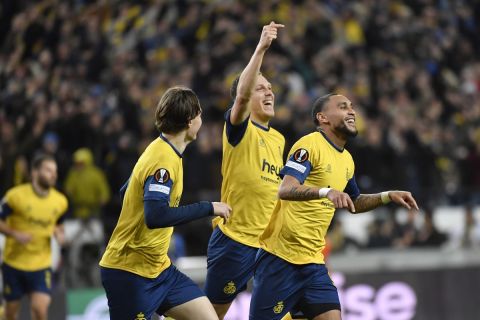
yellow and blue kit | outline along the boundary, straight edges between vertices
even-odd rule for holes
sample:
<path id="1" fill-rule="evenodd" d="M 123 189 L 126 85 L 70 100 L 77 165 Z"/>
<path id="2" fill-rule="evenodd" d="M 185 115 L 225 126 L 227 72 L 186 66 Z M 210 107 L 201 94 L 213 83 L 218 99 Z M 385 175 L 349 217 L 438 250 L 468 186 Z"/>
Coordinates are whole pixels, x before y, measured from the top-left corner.
<path id="1" fill-rule="evenodd" d="M 238 293 L 245 289 L 248 281 L 252 276 L 256 253 L 259 246 L 258 237 L 263 231 L 269 220 L 275 204 L 280 180 L 280 170 L 283 165 L 283 154 L 285 139 L 279 132 L 270 127 L 264 127 L 247 118 L 244 122 L 238 125 L 232 125 L 230 121 L 231 108 L 225 115 L 225 125 L 223 135 L 223 148 L 221 200 L 229 204 L 232 208 L 231 216 L 226 223 L 218 218 L 214 219 L 215 228 L 209 242 L 207 254 L 207 276 L 205 290 L 208 297 L 214 303 L 227 303 L 232 301 Z"/>
<path id="2" fill-rule="evenodd" d="M 32 234 L 32 240 L 24 245 L 11 237 L 6 238 L 2 269 L 5 283 L 4 292 L 7 300 L 18 300 L 23 294 L 36 291 L 50 293 L 51 287 L 51 238 L 57 225 L 61 224 L 68 206 L 67 198 L 61 193 L 53 188 L 49 190 L 48 195 L 43 197 L 36 194 L 31 183 L 27 183 L 10 189 L 5 195 L 0 206 L 0 218 L 6 220 L 7 225 L 17 231 Z"/>
<path id="3" fill-rule="evenodd" d="M 223 135 L 222 182 L 221 191 L 221 201 L 229 204 L 233 208 L 232 213 L 227 223 L 220 218 L 214 219 L 221 231 L 230 238 L 236 241 L 252 247 L 259 247 L 258 237 L 263 231 L 268 222 L 276 201 L 280 179 L 279 174 L 283 164 L 283 153 L 285 142 L 283 135 L 271 127 L 266 128 L 248 119 L 238 126 L 233 126 L 230 122 L 230 109 L 226 115 L 226 122 Z"/>
<path id="4" fill-rule="evenodd" d="M 278 200 L 269 223 L 260 238 L 261 249 L 258 254 L 255 269 L 254 288 L 250 315 L 250 319 L 281 319 L 288 311 L 299 309 L 310 319 L 328 310 L 340 308 L 337 291 L 328 275 L 322 252 L 325 246 L 325 236 L 335 211 L 334 205 L 327 197 L 315 200 L 305 201 L 296 201 Z M 322 131 L 304 136 L 295 143 L 290 152 L 289 158 L 280 174 L 293 176 L 303 185 L 314 187 L 326 187 L 345 192 L 354 200 L 361 194 L 354 179 L 354 162 L 348 151 L 335 145 Z"/>
<path id="5" fill-rule="evenodd" d="M 133 319 L 141 313 L 147 320 L 156 312 L 160 314 L 173 307 L 204 295 L 197 285 L 173 266 L 167 254 L 173 230 L 173 226 L 213 214 L 212 203 L 204 201 L 190 205 L 178 207 L 183 189 L 183 171 L 182 156 L 164 136 L 160 137 L 153 141 L 139 158 L 128 181 L 122 189 L 123 195 L 122 209 L 118 222 L 100 262 L 102 281 L 107 294 L 111 319 Z"/>

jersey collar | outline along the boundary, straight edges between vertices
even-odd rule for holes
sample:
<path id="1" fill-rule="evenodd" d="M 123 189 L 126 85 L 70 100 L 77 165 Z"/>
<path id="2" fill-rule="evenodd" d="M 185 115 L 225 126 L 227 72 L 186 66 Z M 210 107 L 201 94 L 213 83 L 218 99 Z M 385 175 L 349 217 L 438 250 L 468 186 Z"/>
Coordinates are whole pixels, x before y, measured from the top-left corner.
<path id="1" fill-rule="evenodd" d="M 165 138 L 161 132 L 159 137 L 169 145 L 170 145 L 170 146 L 181 159 L 183 157 L 181 153 L 176 149 L 174 145 L 170 143 L 166 137 Z"/>
<path id="2" fill-rule="evenodd" d="M 270 126 L 267 127 L 263 126 L 262 125 L 257 123 L 252 120 L 251 119 L 252 124 L 261 129 L 265 131 L 269 131 L 270 130 Z"/>
<path id="3" fill-rule="evenodd" d="M 334 147 L 337 151 L 342 152 L 344 151 L 344 148 L 341 148 L 334 144 L 327 136 L 322 130 L 319 130 L 319 131 L 322 135 L 332 147 Z"/>

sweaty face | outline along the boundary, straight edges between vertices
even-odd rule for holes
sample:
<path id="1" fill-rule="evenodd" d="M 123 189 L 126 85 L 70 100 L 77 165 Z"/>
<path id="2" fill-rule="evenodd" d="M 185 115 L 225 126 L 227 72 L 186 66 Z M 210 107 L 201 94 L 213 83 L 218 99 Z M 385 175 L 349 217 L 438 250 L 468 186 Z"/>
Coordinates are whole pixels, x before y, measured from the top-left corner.
<path id="1" fill-rule="evenodd" d="M 260 120 L 268 122 L 275 115 L 274 108 L 274 95 L 272 91 L 272 86 L 263 75 L 259 75 L 251 97 L 251 109 L 252 115 Z"/>
<path id="2" fill-rule="evenodd" d="M 342 134 L 348 137 L 355 137 L 358 133 L 356 126 L 356 114 L 353 106 L 350 100 L 344 96 L 340 95 L 332 96 L 325 106 L 323 112 L 327 119 L 330 125 L 332 130 Z"/>
<path id="3" fill-rule="evenodd" d="M 190 141 L 196 140 L 197 136 L 197 134 L 202 124 L 201 112 L 200 114 L 195 117 L 195 118 L 191 120 L 189 130 L 188 128 L 187 135 L 187 139 Z"/>
<path id="4" fill-rule="evenodd" d="M 57 166 L 55 162 L 50 160 L 45 160 L 38 169 L 34 170 L 32 174 L 32 178 L 37 181 L 38 185 L 45 189 L 47 189 L 55 186 L 57 178 Z"/>

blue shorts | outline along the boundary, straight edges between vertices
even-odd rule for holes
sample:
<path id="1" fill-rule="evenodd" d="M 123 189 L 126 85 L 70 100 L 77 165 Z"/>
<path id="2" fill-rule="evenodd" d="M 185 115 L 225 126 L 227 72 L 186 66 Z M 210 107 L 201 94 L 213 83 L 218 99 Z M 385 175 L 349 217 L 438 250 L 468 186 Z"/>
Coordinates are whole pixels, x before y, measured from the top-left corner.
<path id="1" fill-rule="evenodd" d="M 4 296 L 6 301 L 11 301 L 20 300 L 23 295 L 34 292 L 41 292 L 51 294 L 52 273 L 50 268 L 48 268 L 36 271 L 23 271 L 12 267 L 3 262 L 2 268 L 2 272 L 4 284 Z"/>
<path id="2" fill-rule="evenodd" d="M 224 304 L 231 303 L 240 292 L 246 289 L 248 281 L 253 277 L 253 272 L 255 263 L 255 259 L 258 249 L 240 243 L 228 237 L 218 227 L 214 229 L 208 244 L 207 259 L 207 274 L 205 288 L 206 295 L 213 304 Z"/>
<path id="3" fill-rule="evenodd" d="M 254 284 L 250 308 L 250 319 L 261 320 L 273 320 L 280 319 L 288 312 L 302 311 L 306 318 L 311 319 L 325 312 L 336 309 L 340 311 L 340 304 L 337 289 L 328 275 L 328 271 L 324 264 L 317 264 L 295 265 L 265 251 L 260 249 L 258 253 L 255 267 Z"/>
<path id="4" fill-rule="evenodd" d="M 101 273 L 102 283 L 106 292 L 111 320 L 130 319 L 150 319 L 155 312 L 160 315 L 172 308 L 197 298 L 205 295 L 201 290 L 192 280 L 182 273 L 172 264 L 156 278 L 150 279 L 122 270 L 101 267 Z"/>

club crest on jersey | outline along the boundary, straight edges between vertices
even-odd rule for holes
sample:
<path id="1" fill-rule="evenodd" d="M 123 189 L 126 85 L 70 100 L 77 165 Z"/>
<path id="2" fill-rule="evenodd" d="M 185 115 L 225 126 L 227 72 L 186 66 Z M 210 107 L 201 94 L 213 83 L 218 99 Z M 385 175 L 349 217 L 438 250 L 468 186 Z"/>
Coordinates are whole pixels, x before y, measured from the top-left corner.
<path id="1" fill-rule="evenodd" d="M 135 320 L 146 320 L 146 318 L 143 312 L 141 312 L 137 314 Z"/>
<path id="2" fill-rule="evenodd" d="M 261 138 L 259 140 L 259 146 L 264 147 L 266 147 L 266 145 L 265 141 Z"/>
<path id="3" fill-rule="evenodd" d="M 279 301 L 273 308 L 273 312 L 276 314 L 278 314 L 282 312 L 284 308 L 284 304 L 283 301 Z"/>
<path id="4" fill-rule="evenodd" d="M 297 150 L 296 150 L 293 155 L 294 160 L 299 163 L 302 163 L 308 160 L 309 156 L 309 155 L 308 151 L 302 148 Z"/>
<path id="5" fill-rule="evenodd" d="M 231 282 L 228 282 L 226 286 L 225 286 L 223 290 L 225 294 L 230 295 L 236 292 L 236 287 L 234 282 L 233 281 L 229 281 Z"/>
<path id="6" fill-rule="evenodd" d="M 156 171 L 154 176 L 156 181 L 160 183 L 164 184 L 168 182 L 170 178 L 170 175 L 167 169 L 161 168 Z"/>

